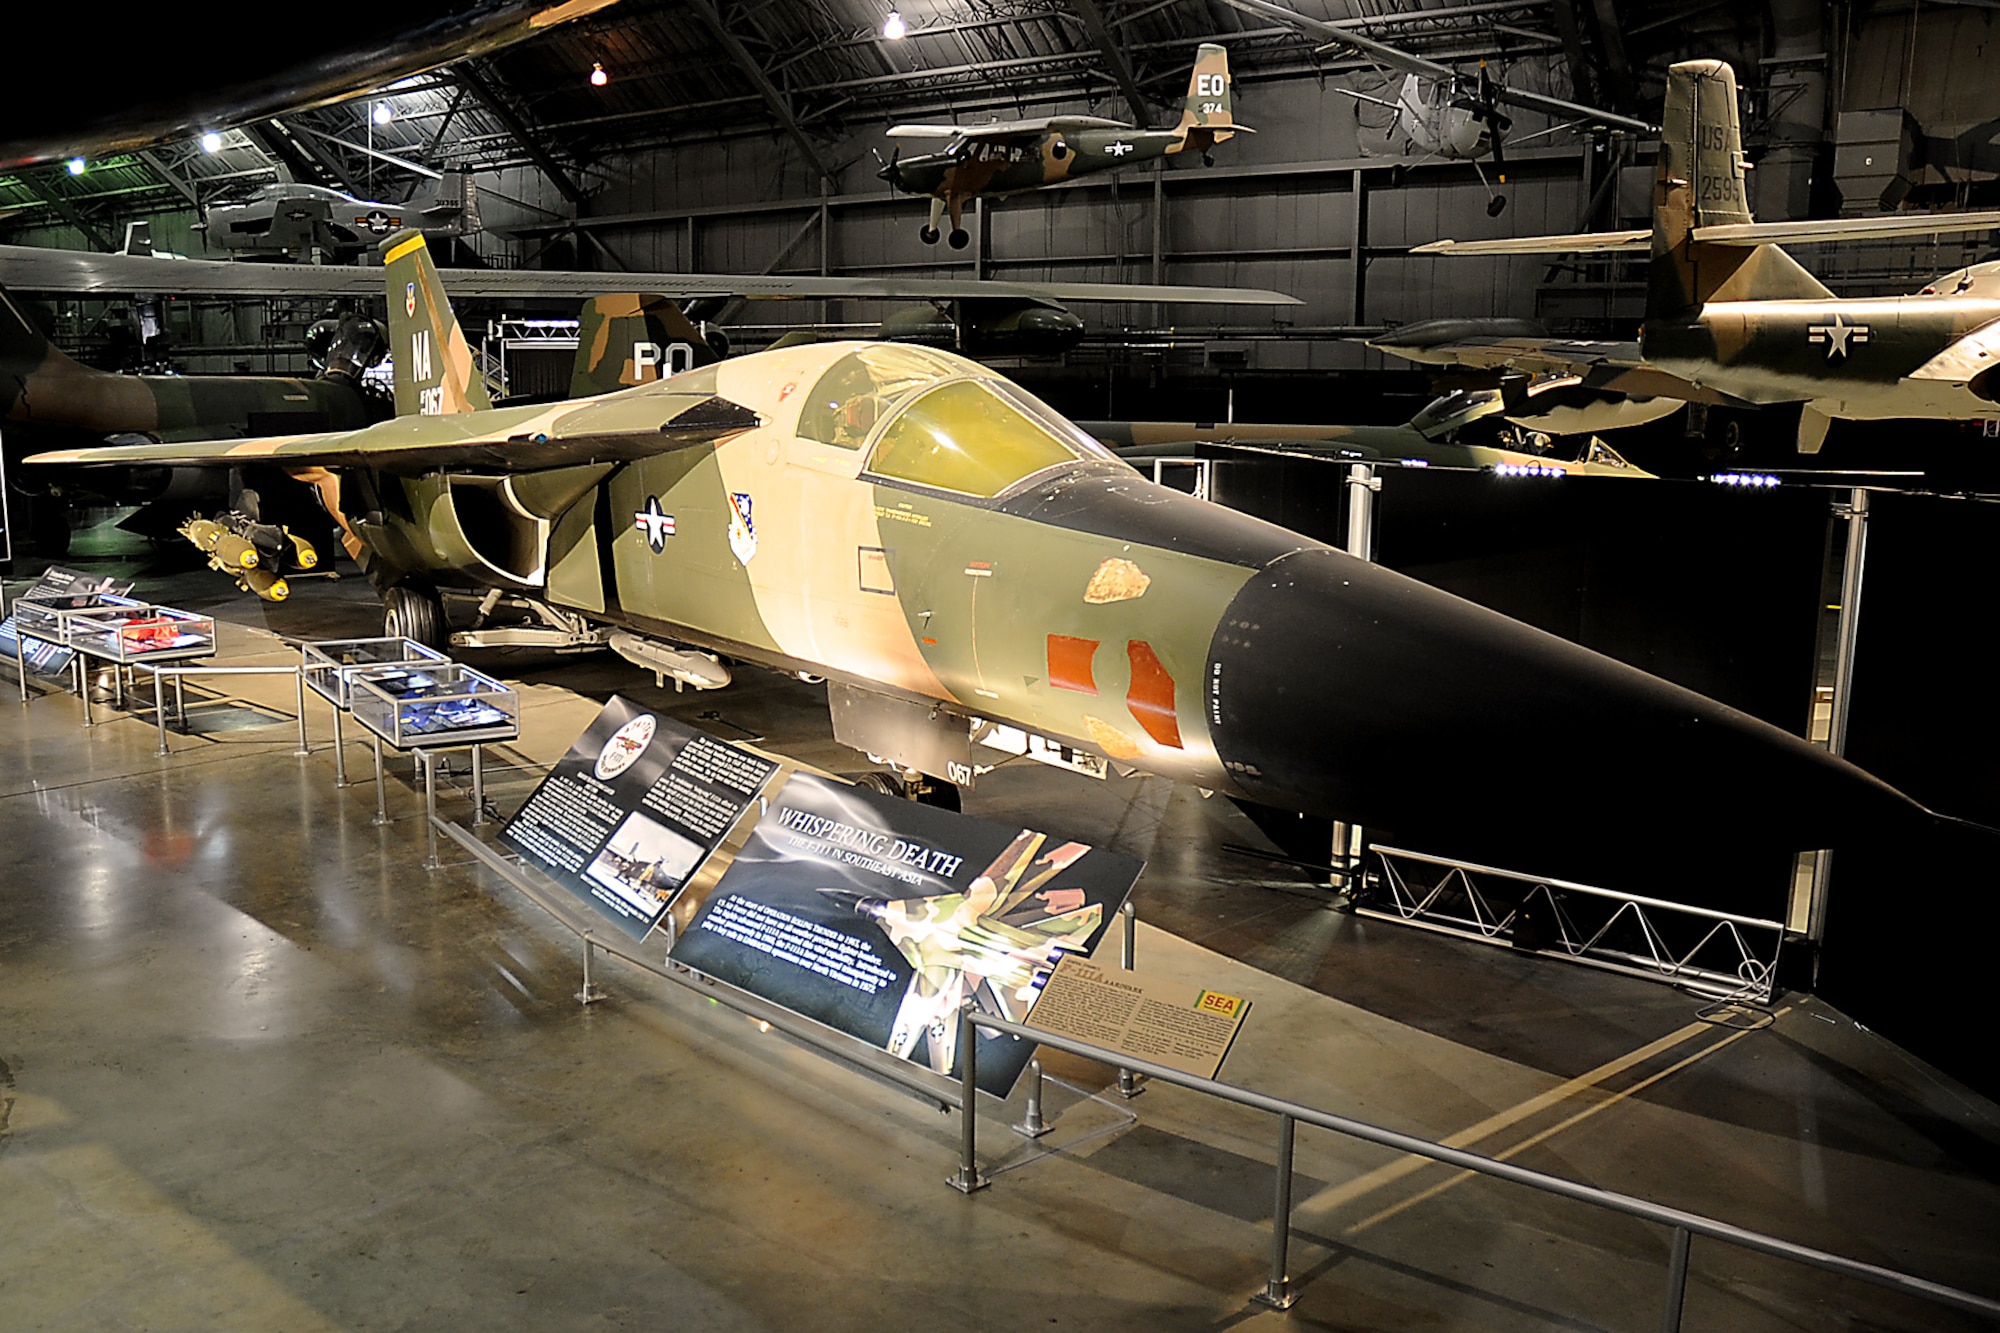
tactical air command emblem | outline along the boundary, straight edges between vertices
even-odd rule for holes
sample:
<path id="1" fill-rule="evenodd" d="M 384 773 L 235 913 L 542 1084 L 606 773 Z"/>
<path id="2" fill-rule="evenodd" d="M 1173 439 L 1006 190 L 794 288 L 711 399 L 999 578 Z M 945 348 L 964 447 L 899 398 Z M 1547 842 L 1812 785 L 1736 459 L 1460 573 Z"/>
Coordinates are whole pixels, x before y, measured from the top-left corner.
<path id="1" fill-rule="evenodd" d="M 750 494 L 738 492 L 731 495 L 732 510 L 729 523 L 728 538 L 731 551 L 739 562 L 746 566 L 757 552 L 757 539 L 752 519 L 752 498 Z"/>
<path id="2" fill-rule="evenodd" d="M 668 539 L 676 535 L 676 521 L 674 516 L 663 511 L 657 496 L 648 496 L 645 507 L 635 513 L 635 527 L 644 534 L 651 549 L 655 554 L 663 554 Z"/>
<path id="3" fill-rule="evenodd" d="M 415 282 L 408 282 L 406 286 L 406 315 L 413 317 L 416 307 Z"/>

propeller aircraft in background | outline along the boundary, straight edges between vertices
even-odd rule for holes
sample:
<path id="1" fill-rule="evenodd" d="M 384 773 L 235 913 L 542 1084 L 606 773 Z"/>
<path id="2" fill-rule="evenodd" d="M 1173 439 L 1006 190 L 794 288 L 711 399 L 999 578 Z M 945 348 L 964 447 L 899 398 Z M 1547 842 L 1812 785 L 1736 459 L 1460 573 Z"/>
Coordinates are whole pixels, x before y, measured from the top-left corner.
<path id="1" fill-rule="evenodd" d="M 998 198 L 1055 185 L 1078 176 L 1117 169 L 1195 149 L 1208 164 L 1214 146 L 1250 129 L 1233 121 L 1231 85 L 1226 49 L 1205 43 L 1199 49 L 1179 124 L 1171 130 L 1150 130 L 1099 117 L 1073 115 L 972 126 L 949 124 L 903 124 L 887 131 L 892 139 L 944 139 L 946 145 L 939 151 L 905 159 L 896 153 L 881 169 L 879 177 L 907 193 L 931 196 L 930 219 L 919 235 L 927 245 L 940 240 L 940 222 L 949 215 L 948 244 L 956 250 L 970 243 L 962 216 L 966 203 L 976 198 Z"/>
<path id="2" fill-rule="evenodd" d="M 1541 94 L 1510 88 L 1492 78 L 1483 59 L 1474 75 L 1415 55 L 1333 23 L 1315 19 L 1266 0 L 1224 0 L 1239 10 L 1281 22 L 1328 41 L 1321 51 L 1337 47 L 1352 48 L 1375 62 L 1406 74 L 1400 92 L 1393 101 L 1332 84 L 1334 92 L 1395 111 L 1395 130 L 1426 155 L 1470 162 L 1486 184 L 1480 158 L 1491 157 L 1498 183 L 1506 184 L 1505 148 L 1513 122 L 1502 106 L 1541 112 L 1563 123 L 1511 142 L 1518 144 L 1577 124 L 1654 135 L 1659 127 L 1632 118 Z M 1489 216 L 1498 216 L 1506 207 L 1506 196 L 1487 183 Z"/>

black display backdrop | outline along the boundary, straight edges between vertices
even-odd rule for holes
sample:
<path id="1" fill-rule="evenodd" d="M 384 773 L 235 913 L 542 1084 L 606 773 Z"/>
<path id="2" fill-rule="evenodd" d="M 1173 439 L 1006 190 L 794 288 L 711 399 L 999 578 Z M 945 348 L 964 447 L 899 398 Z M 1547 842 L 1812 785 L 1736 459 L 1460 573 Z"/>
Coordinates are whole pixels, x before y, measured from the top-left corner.
<path id="1" fill-rule="evenodd" d="M 1829 505 L 1828 492 L 1800 488 L 1748 493 L 1701 482 L 1590 478 L 1514 478 L 1463 470 L 1383 468 L 1375 518 L 1376 558 L 1390 568 L 1713 698 L 1800 735 L 1809 718 Z M 1761 917 L 1782 917 L 1790 890 L 1788 857 L 1722 862 L 1701 852 L 1707 829 L 1690 829 L 1686 846 L 1668 844 L 1634 853 L 1645 860 L 1574 867 L 1572 877 Z M 1345 465 L 1301 458 L 1218 465 L 1217 499 L 1335 545 L 1345 542 Z M 1580 773 L 1569 790 L 1483 792 L 1482 798 L 1519 804 L 1524 819 L 1588 819 L 1594 805 L 1620 798 L 1603 774 Z M 1550 873 L 1494 846 L 1491 861 L 1530 873 Z M 1715 821 L 1755 819 L 1755 812 L 1717 808 Z M 1441 787 L 1440 808 L 1464 795 Z"/>
<path id="2" fill-rule="evenodd" d="M 1927 496 L 1875 495 L 1870 523 L 1847 750 L 1853 761 L 1937 811 L 2000 828 L 2000 719 L 1990 701 L 1994 659 L 1986 595 L 2000 546 L 2000 505 Z M 1986 1044 L 1958 1019 L 1991 1008 L 1991 956 L 2000 913 L 1994 897 L 2000 838 L 1971 833 L 1835 857 L 1818 982 L 1819 992 L 1850 1015 L 1989 1096 L 2000 1097 L 2000 1077 Z"/>
<path id="3" fill-rule="evenodd" d="M 614 696 L 503 829 L 501 838 L 635 939 L 647 935 L 777 769 L 776 763 Z"/>

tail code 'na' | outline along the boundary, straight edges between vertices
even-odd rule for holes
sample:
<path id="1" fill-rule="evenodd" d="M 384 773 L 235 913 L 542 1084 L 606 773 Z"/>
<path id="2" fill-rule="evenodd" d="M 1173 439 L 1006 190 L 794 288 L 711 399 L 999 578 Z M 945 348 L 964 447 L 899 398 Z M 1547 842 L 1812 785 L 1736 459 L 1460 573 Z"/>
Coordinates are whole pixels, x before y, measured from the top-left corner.
<path id="1" fill-rule="evenodd" d="M 475 365 L 472 351 L 456 318 L 420 231 L 406 229 L 382 241 L 388 297 L 396 415 L 447 415 L 486 409 L 492 406 L 484 380 Z"/>

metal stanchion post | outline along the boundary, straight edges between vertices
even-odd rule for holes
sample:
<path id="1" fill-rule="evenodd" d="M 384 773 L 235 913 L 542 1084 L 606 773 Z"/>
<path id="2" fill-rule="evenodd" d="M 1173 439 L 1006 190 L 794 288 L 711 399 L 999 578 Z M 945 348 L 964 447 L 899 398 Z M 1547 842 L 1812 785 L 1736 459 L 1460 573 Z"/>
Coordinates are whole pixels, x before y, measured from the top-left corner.
<path id="1" fill-rule="evenodd" d="M 26 704 L 29 699 L 26 671 L 25 654 L 25 635 L 22 631 L 17 616 L 15 629 L 16 655 L 20 703 Z"/>
<path id="2" fill-rule="evenodd" d="M 88 671 L 85 667 L 86 657 L 79 651 L 75 657 L 80 698 L 83 704 L 84 718 L 84 727 L 89 728 L 95 726 L 91 696 L 91 685 Z"/>
<path id="3" fill-rule="evenodd" d="M 582 937 L 582 983 L 580 991 L 575 996 L 579 1003 L 587 1007 L 606 998 L 605 993 L 595 985 L 592 972 L 594 949 L 594 940 L 587 931 Z"/>
<path id="4" fill-rule="evenodd" d="M 474 744 L 471 749 L 471 771 L 473 814 L 471 822 L 473 826 L 481 826 L 485 821 L 484 804 L 483 744 Z"/>
<path id="5" fill-rule="evenodd" d="M 164 693 L 161 674 L 157 668 L 153 672 L 153 681 L 156 725 L 158 733 L 157 757 L 166 757 L 169 753 L 164 706 Z"/>
<path id="6" fill-rule="evenodd" d="M 333 721 L 334 751 L 336 770 L 336 788 L 344 788 L 348 781 L 344 759 L 344 745 L 343 710 L 336 703 L 333 710 Z"/>
<path id="7" fill-rule="evenodd" d="M 306 711 L 306 691 L 304 671 L 300 668 L 295 678 L 299 745 L 294 754 L 298 757 L 306 757 L 311 753 L 308 735 Z"/>
<path id="8" fill-rule="evenodd" d="M 1013 1127 L 1016 1132 L 1026 1137 L 1037 1138 L 1049 1133 L 1053 1127 L 1045 1122 L 1042 1108 L 1043 1088 L 1043 1071 L 1040 1061 L 1032 1058 L 1027 1067 L 1027 1098 L 1023 1121 Z"/>
<path id="9" fill-rule="evenodd" d="M 419 752 L 424 781 L 425 797 L 427 852 L 424 868 L 429 872 L 439 869 L 435 781 L 436 757 L 432 751 L 426 749 Z"/>
<path id="10" fill-rule="evenodd" d="M 1136 911 L 1128 900 L 1122 907 L 1121 969 L 1128 971 L 1133 971 L 1136 942 Z M 1135 1097 L 1144 1091 L 1137 1076 L 1130 1070 L 1122 1067 L 1117 1070 L 1117 1094 L 1128 1099 Z"/>
<path id="11" fill-rule="evenodd" d="M 174 684 L 176 704 L 176 722 L 184 731 L 187 727 L 187 722 L 185 700 L 184 677 L 177 672 L 174 677 Z"/>
<path id="12" fill-rule="evenodd" d="M 373 822 L 378 826 L 388 824 L 386 806 L 386 788 L 382 747 L 380 737 L 374 737 L 373 745 L 374 776 L 377 800 L 376 814 Z"/>
<path id="13" fill-rule="evenodd" d="M 976 1027 L 973 1020 L 973 1007 L 968 1003 L 959 1010 L 959 1035 L 957 1048 L 962 1075 L 962 1121 L 961 1156 L 958 1168 L 946 1183 L 961 1193 L 969 1194 L 991 1183 L 978 1172 L 976 1157 L 976 1124 L 977 1102 L 976 1069 Z"/>
<path id="14" fill-rule="evenodd" d="M 1673 1232 L 1669 1261 L 1666 1300 L 1661 1323 L 1662 1333 L 1678 1333 L 1682 1325 L 1682 1315 L 1692 1235 L 1685 1227 L 1676 1226 Z"/>
<path id="15" fill-rule="evenodd" d="M 1297 1293 L 1290 1287 L 1288 1275 L 1288 1248 L 1292 1193 L 1295 1120 L 1291 1115 L 1281 1115 L 1274 1191 L 1273 1236 L 1270 1272 L 1265 1290 L 1253 1297 L 1258 1303 L 1280 1310 L 1288 1309 L 1297 1299 Z"/>

